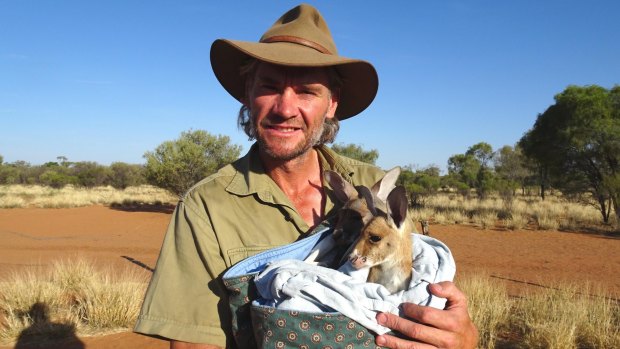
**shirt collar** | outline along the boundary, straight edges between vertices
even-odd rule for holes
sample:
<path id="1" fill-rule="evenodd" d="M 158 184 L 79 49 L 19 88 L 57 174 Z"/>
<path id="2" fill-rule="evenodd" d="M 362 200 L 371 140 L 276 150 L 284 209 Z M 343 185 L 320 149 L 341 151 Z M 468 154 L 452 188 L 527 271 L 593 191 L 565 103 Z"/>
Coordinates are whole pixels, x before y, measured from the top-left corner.
<path id="1" fill-rule="evenodd" d="M 236 171 L 226 190 L 232 194 L 244 196 L 256 194 L 263 200 L 269 202 L 278 202 L 274 196 L 285 195 L 265 172 L 259 157 L 257 143 L 254 143 L 246 155 L 236 161 L 233 165 Z M 354 173 L 353 167 L 341 160 L 340 156 L 328 147 L 324 145 L 315 147 L 318 153 L 321 166 L 323 170 L 329 169 L 337 172 L 346 179 L 350 181 Z"/>

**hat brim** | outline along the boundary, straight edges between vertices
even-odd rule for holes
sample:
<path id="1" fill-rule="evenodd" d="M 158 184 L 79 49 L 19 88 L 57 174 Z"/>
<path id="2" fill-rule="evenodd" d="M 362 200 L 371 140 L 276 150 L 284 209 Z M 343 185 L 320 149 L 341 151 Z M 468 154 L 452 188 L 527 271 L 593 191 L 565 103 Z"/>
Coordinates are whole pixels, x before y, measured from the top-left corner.
<path id="1" fill-rule="evenodd" d="M 217 39 L 211 46 L 210 58 L 213 71 L 221 85 L 235 98 L 240 101 L 245 95 L 245 81 L 241 77 L 240 67 L 251 57 L 272 64 L 288 66 L 313 67 L 332 66 L 336 68 L 343 82 L 340 92 L 339 104 L 335 115 L 340 121 L 358 114 L 368 107 L 375 98 L 378 88 L 378 77 L 376 71 L 372 65 L 366 61 L 321 53 L 311 48 L 296 44 L 283 42 L 269 43 L 262 43 Z"/>

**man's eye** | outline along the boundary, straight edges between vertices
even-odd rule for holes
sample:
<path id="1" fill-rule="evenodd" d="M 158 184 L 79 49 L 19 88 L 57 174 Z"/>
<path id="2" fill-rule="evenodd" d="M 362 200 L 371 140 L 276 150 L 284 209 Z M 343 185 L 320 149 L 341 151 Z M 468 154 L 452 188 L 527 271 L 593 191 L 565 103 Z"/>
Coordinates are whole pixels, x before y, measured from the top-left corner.
<path id="1" fill-rule="evenodd" d="M 264 84 L 262 85 L 261 86 L 261 87 L 263 90 L 274 91 L 276 90 L 276 87 L 273 85 L 268 84 Z"/>
<path id="2" fill-rule="evenodd" d="M 315 90 L 309 89 L 302 89 L 301 92 L 302 94 L 309 95 L 317 95 L 317 92 Z"/>

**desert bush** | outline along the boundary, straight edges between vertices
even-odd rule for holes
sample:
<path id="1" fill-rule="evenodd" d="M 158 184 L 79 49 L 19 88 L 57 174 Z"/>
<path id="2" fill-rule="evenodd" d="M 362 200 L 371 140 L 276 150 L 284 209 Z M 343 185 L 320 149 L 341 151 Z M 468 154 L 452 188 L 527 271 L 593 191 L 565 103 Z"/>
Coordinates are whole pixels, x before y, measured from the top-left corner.
<path id="1" fill-rule="evenodd" d="M 107 182 L 115 188 L 118 189 L 124 189 L 129 187 L 145 185 L 146 183 L 144 166 L 141 165 L 129 164 L 122 162 L 115 162 L 110 165 L 110 173 Z"/>
<path id="2" fill-rule="evenodd" d="M 69 175 L 57 169 L 46 169 L 39 177 L 39 182 L 43 185 L 48 186 L 54 188 L 61 188 L 67 185 L 74 184 L 78 183 L 78 178 L 74 176 Z"/>
<path id="3" fill-rule="evenodd" d="M 149 183 L 171 191 L 177 195 L 181 195 L 197 182 L 238 158 L 241 150 L 239 145 L 231 144 L 228 136 L 219 135 L 215 136 L 203 130 L 190 131 L 182 132 L 178 140 L 162 142 L 154 151 L 145 152 L 144 156 L 146 160 L 145 175 Z"/>
<path id="4" fill-rule="evenodd" d="M 375 164 L 379 156 L 379 152 L 375 149 L 368 150 L 364 149 L 362 145 L 354 144 L 350 144 L 339 143 L 331 145 L 331 148 L 334 152 L 363 162 L 371 164 Z"/>
<path id="5" fill-rule="evenodd" d="M 107 167 L 99 164 L 95 162 L 85 161 L 83 162 L 77 162 L 73 164 L 71 171 L 77 179 L 77 184 L 89 188 L 101 186 L 106 185 L 106 182 L 111 175 L 111 170 Z"/>

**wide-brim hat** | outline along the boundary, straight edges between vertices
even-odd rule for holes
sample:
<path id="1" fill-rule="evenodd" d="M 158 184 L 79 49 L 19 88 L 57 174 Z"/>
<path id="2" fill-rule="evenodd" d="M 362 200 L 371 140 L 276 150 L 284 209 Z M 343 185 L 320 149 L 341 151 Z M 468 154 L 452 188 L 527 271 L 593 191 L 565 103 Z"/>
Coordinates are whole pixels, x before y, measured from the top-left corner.
<path id="1" fill-rule="evenodd" d="M 210 58 L 213 71 L 221 84 L 233 97 L 240 101 L 245 95 L 245 82 L 241 75 L 240 69 L 251 58 L 278 65 L 301 67 L 334 67 L 342 80 L 336 117 L 342 120 L 358 114 L 368 107 L 375 97 L 378 89 L 378 77 L 375 69 L 370 63 L 362 60 L 339 56 L 333 39 L 325 21 L 316 8 L 306 4 L 302 4 L 290 10 L 277 20 L 265 33 L 258 42 L 239 41 L 223 39 L 215 40 L 211 47 Z"/>

